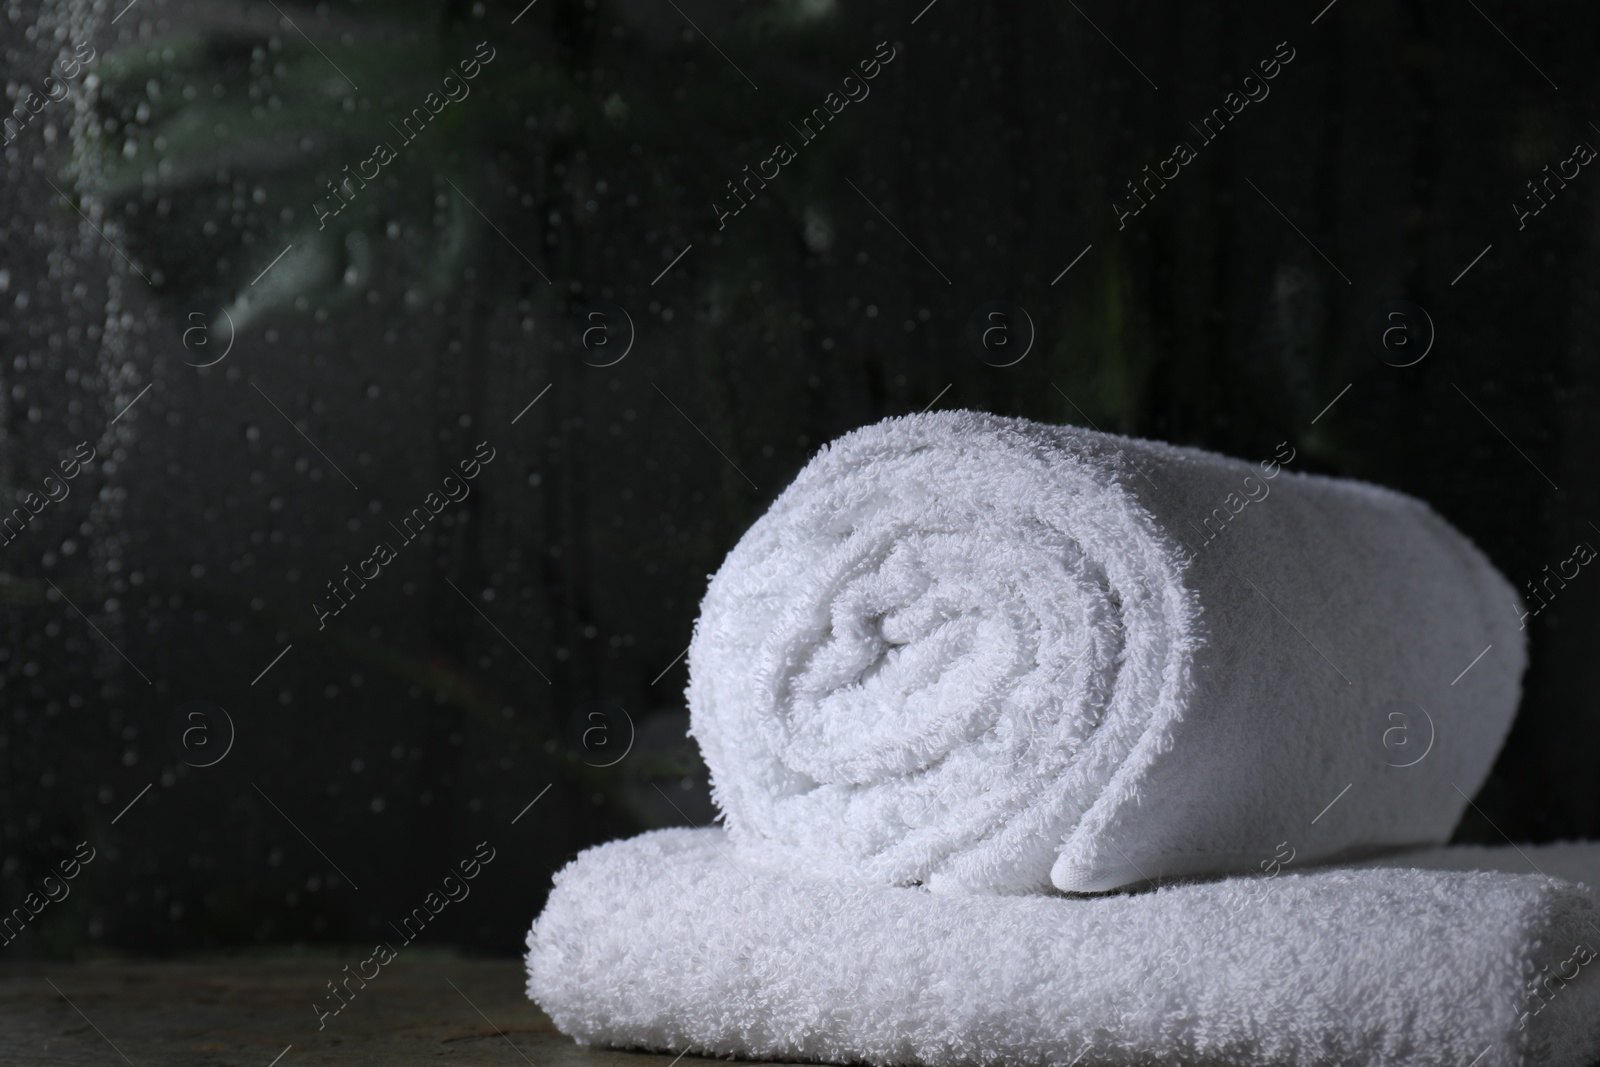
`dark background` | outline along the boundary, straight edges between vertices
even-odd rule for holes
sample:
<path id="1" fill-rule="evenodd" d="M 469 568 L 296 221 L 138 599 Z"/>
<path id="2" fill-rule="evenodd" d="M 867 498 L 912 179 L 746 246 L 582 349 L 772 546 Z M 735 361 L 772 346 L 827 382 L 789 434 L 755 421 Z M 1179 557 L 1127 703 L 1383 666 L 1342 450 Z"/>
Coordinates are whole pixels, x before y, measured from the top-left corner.
<path id="1" fill-rule="evenodd" d="M 99 855 L 5 952 L 11 957 L 373 942 L 486 840 L 498 857 L 425 934 L 432 945 L 514 953 L 556 869 L 583 846 L 652 826 L 710 819 L 703 769 L 685 737 L 683 652 L 707 574 L 820 444 L 858 424 L 930 407 L 967 407 L 1196 444 L 1255 460 L 1292 441 L 1299 468 L 1355 476 L 1420 495 L 1474 538 L 1520 589 L 1598 532 L 1593 342 L 1600 328 L 1599 177 L 1586 168 L 1520 231 L 1513 203 L 1582 141 L 1600 145 L 1593 99 L 1600 7 L 1573 2 L 1029 3 L 668 0 L 322 3 L 5 0 L 0 9 L 6 99 L 19 104 L 80 41 L 98 57 L 5 146 L 0 275 L 0 476 L 8 510 L 86 440 L 99 457 L 1 553 L 0 904 L 10 909 L 84 839 Z M 1594 700 L 1600 580 L 1584 572 L 1536 617 L 1521 718 L 1462 839 L 1600 836 Z M 311 605 L 484 440 L 496 450 L 463 503 L 451 505 L 323 630 Z M 802 148 L 792 128 L 885 40 L 897 55 L 817 138 Z M 991 300 L 1026 308 L 1034 339 L 1020 363 L 969 342 L 969 319 Z M 1296 58 L 1207 146 L 1190 130 L 1282 42 Z M 412 144 L 390 129 L 486 40 L 496 56 Z M 1122 230 L 1111 204 L 1183 139 L 1199 156 Z M 720 231 L 713 205 L 782 139 L 799 157 Z M 322 230 L 314 205 L 382 139 L 399 157 Z M 1398 355 L 1368 341 L 1373 316 L 1397 299 L 1424 308 L 1437 333 L 1425 359 L 1422 318 L 1410 309 Z M 625 309 L 634 344 L 616 311 L 583 343 L 596 300 Z"/>

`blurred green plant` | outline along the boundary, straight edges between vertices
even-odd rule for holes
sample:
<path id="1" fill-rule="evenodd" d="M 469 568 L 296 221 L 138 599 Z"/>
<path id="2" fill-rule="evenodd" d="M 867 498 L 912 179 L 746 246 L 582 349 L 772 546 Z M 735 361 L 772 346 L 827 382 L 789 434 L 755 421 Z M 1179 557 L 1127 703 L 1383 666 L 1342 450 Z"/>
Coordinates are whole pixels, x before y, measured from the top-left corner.
<path id="1" fill-rule="evenodd" d="M 585 202 L 573 179 L 597 158 L 615 162 L 701 154 L 744 131 L 764 138 L 802 103 L 777 87 L 757 98 L 729 99 L 718 79 L 704 80 L 687 95 L 661 89 L 684 83 L 678 31 L 654 42 L 601 32 L 618 14 L 554 0 L 515 32 L 490 26 L 464 3 L 392 3 L 378 13 L 352 0 L 262 24 L 242 14 L 106 53 L 98 64 L 94 122 L 77 124 L 67 169 L 85 195 L 97 197 L 122 224 L 135 256 L 174 304 L 227 307 L 240 329 L 285 312 L 333 311 L 369 293 L 380 267 L 403 281 L 406 305 L 419 308 L 454 289 L 472 266 L 510 265 L 491 277 L 510 288 L 530 277 L 496 242 L 484 203 L 521 199 L 520 218 L 500 218 L 501 232 L 547 276 L 579 254 L 547 219 L 564 208 L 575 222 Z M 831 0 L 790 0 L 758 12 L 739 11 L 722 31 L 786 53 L 815 55 L 835 6 Z M 670 183 L 639 161 L 640 216 L 664 226 L 701 217 L 705 206 L 684 207 Z M 469 94 L 443 106 L 410 142 L 400 124 L 452 75 Z M 345 185 L 381 144 L 394 154 L 375 179 Z M 842 135 L 805 162 L 808 170 L 827 167 L 848 139 Z M 494 54 L 473 79 L 462 78 L 461 61 L 473 59 L 480 42 Z M 330 215 L 336 185 L 354 193 L 346 209 Z"/>
<path id="2" fill-rule="evenodd" d="M 798 92 L 775 82 L 760 93 L 727 94 L 731 71 L 687 80 L 683 71 L 711 55 L 677 15 L 615 35 L 624 14 L 569 0 L 546 0 L 511 33 L 460 3 L 388 2 L 380 12 L 349 0 L 308 11 L 208 13 L 203 25 L 176 20 L 169 31 L 103 54 L 96 66 L 92 116 L 74 126 L 64 177 L 118 222 L 122 241 L 179 320 L 192 308 L 225 307 L 238 330 L 303 316 L 323 318 L 364 300 L 383 301 L 386 316 L 414 312 L 454 298 L 469 277 L 476 291 L 460 307 L 481 318 L 525 295 L 557 305 L 584 299 L 544 278 L 578 277 L 617 246 L 635 255 L 662 253 L 655 234 L 713 221 L 704 189 L 679 186 L 662 160 L 728 157 L 730 145 L 768 150 L 775 130 L 816 103 L 815 83 Z M 770 265 L 756 254 L 777 235 L 797 249 L 849 152 L 852 132 L 838 129 L 810 150 L 772 195 L 780 210 L 729 229 L 725 254 L 706 267 L 703 288 L 712 304 L 738 303 Z M 562 742 L 561 724 L 506 720 L 495 686 L 442 651 L 428 659 L 352 637 L 336 642 L 342 655 L 433 694 L 442 704 L 534 746 Z M 854 34 L 834 64 L 827 44 L 837 29 L 833 0 L 787 0 L 756 12 L 727 4 L 717 37 L 807 67 L 847 69 L 859 49 Z M 737 434 L 726 359 L 712 335 L 726 314 L 715 309 L 695 335 L 696 370 L 712 396 L 708 425 L 731 454 Z M 586 202 L 607 180 L 632 213 L 622 230 L 594 240 Z M 569 781 L 629 808 L 628 783 L 570 758 L 558 761 Z M 410 141 L 397 127 L 432 94 L 443 94 L 446 74 L 466 83 L 471 93 L 439 109 Z M 756 502 L 742 478 L 729 471 L 722 487 L 723 531 L 741 529 Z M 379 146 L 394 153 L 335 215 L 331 191 Z M 630 764 L 637 782 L 688 774 L 678 757 L 642 750 Z M 330 641 L 297 617 L 271 620 L 300 642 Z M 470 79 L 460 63 L 480 56 L 480 41 L 494 53 Z M 253 617 L 242 602 L 212 605 L 235 618 Z M 714 559 L 726 546 L 708 533 L 701 555 Z M 13 585 L 0 590 L 0 600 L 36 595 Z M 777 311 L 762 301 L 758 313 L 778 329 Z"/>

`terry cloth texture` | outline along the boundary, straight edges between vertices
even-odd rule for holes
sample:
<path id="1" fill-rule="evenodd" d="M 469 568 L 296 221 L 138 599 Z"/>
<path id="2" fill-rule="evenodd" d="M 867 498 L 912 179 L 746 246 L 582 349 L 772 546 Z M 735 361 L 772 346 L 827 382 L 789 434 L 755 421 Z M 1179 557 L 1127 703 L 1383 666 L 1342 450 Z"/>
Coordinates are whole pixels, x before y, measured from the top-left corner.
<path id="1" fill-rule="evenodd" d="M 720 1056 L 934 1067 L 1194 1063 L 1265 1067 L 1433 1067 L 1581 1067 L 1600 1055 L 1600 984 L 1596 906 L 1588 889 L 1539 875 L 1473 871 L 1363 868 L 1248 876 L 1103 897 L 939 895 L 922 889 L 825 880 L 742 864 L 722 830 L 662 830 L 588 850 L 557 875 L 548 904 L 528 935 L 528 993 L 578 1042 Z M 1541 849 L 1523 850 L 1537 864 Z"/>
<path id="2" fill-rule="evenodd" d="M 1420 501 L 1369 484 L 1294 473 L 1292 447 L 1257 462 L 1101 433 L 960 411 L 891 418 L 826 446 L 739 542 L 709 585 L 689 652 L 691 721 L 734 844 L 743 856 L 777 870 L 962 893 L 1095 892 L 1178 875 L 1255 871 L 1268 842 L 1293 841 L 1302 863 L 1356 856 L 1364 849 L 1444 843 L 1495 758 L 1517 704 L 1525 654 L 1517 594 L 1473 545 Z"/>

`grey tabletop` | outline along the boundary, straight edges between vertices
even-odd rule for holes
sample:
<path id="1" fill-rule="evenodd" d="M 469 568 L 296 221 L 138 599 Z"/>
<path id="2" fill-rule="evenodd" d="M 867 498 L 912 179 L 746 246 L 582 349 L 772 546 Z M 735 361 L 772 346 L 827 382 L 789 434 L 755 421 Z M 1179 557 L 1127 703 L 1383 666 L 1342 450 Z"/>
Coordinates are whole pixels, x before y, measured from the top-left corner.
<path id="1" fill-rule="evenodd" d="M 312 1004 L 333 1004 L 326 983 L 343 976 L 346 960 L 320 957 L 293 960 L 236 958 L 181 962 L 103 962 L 72 964 L 13 964 L 0 971 L 0 1064 L 30 1066 L 131 1064 L 137 1067 L 297 1067 L 301 1065 L 528 1064 L 567 1067 L 669 1067 L 673 1056 L 581 1047 L 557 1031 L 547 1016 L 524 995 L 524 972 L 519 961 L 430 960 L 393 962 L 363 989 L 357 989 L 337 1015 L 320 1016 Z M 705 1061 L 683 1056 L 679 1067 Z"/>

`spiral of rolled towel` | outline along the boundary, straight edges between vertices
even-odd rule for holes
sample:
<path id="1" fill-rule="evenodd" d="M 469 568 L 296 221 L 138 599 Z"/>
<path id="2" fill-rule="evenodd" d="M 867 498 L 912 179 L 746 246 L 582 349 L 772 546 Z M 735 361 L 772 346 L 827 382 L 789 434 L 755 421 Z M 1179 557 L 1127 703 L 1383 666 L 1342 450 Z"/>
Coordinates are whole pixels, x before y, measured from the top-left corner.
<path id="1" fill-rule="evenodd" d="M 1493 761 L 1516 707 L 1525 654 L 1515 592 L 1470 542 L 1417 500 L 1364 483 L 1309 475 L 1165 444 L 970 412 L 942 412 L 885 420 L 825 446 L 733 549 L 709 585 L 689 652 L 691 720 L 733 843 L 746 860 L 826 876 L 955 892 L 1097 891 L 1177 875 L 1253 870 L 1279 841 L 1293 841 L 1301 863 L 1445 840 Z M 1428 735 L 1425 756 L 1406 767 L 1390 743 L 1397 713 Z"/>

